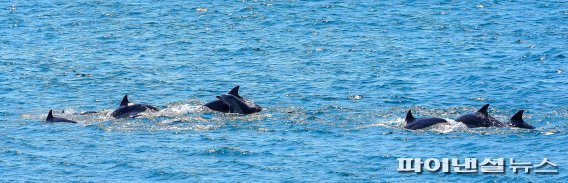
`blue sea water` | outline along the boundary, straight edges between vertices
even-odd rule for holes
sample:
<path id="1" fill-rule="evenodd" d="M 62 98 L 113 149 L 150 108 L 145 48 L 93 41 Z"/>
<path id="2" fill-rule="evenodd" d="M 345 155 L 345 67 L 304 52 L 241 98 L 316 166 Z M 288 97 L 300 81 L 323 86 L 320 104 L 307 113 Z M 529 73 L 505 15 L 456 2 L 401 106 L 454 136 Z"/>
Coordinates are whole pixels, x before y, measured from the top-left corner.
<path id="1" fill-rule="evenodd" d="M 225 181 L 229 182 L 278 181 L 375 182 L 568 182 L 568 131 L 568 76 L 568 1 L 561 1 L 318 1 L 87 1 L 0 1 L 0 181 L 65 182 L 136 182 L 159 181 L 186 182 Z M 399 173 L 397 158 L 428 158 L 514 158 L 519 161 L 538 163 L 546 158 L 559 166 L 559 174 L 513 173 L 507 166 L 505 174 Z M 490 113 L 502 121 L 507 121 L 517 110 L 526 109 L 525 121 L 535 126 L 536 130 L 488 128 L 470 129 L 450 119 L 476 110 L 486 103 L 491 103 Z M 262 113 L 246 116 L 215 113 L 199 107 L 240 84 L 242 95 L 263 107 Z M 116 120 L 108 116 L 126 93 L 132 102 L 158 105 L 162 111 L 141 118 Z M 405 130 L 403 117 L 409 108 L 418 116 L 434 116 L 449 119 L 451 123 L 417 131 Z M 79 124 L 50 124 L 42 122 L 50 109 L 57 111 L 55 115 L 79 121 Z M 103 111 L 97 115 L 78 115 L 82 111 Z"/>

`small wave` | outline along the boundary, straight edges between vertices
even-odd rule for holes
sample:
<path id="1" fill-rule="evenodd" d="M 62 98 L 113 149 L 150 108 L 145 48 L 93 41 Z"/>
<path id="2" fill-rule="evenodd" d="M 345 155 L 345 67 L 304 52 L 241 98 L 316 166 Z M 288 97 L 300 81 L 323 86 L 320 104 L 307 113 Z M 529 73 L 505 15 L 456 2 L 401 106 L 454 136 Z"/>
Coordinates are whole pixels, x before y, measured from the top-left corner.
<path id="1" fill-rule="evenodd" d="M 180 180 L 184 180 L 188 178 L 196 177 L 198 173 L 180 171 L 178 170 L 157 169 L 153 169 L 148 173 L 147 177 L 153 180 L 162 181 L 167 180 L 165 181 Z"/>
<path id="2" fill-rule="evenodd" d="M 328 172 L 330 173 L 338 175 L 342 177 L 357 177 L 357 174 L 349 172 L 337 171 L 331 171 L 333 172 Z"/>
<path id="3" fill-rule="evenodd" d="M 166 108 L 161 110 L 155 114 L 154 113 L 155 116 L 168 117 L 176 117 L 184 115 L 190 113 L 197 113 L 202 112 L 208 110 L 203 107 L 204 106 L 198 105 L 199 106 L 188 104 L 173 104 L 175 105 L 171 105 Z"/>
<path id="4" fill-rule="evenodd" d="M 254 154 L 250 151 L 246 150 L 241 150 L 236 148 L 230 147 L 218 147 L 216 148 L 208 149 L 206 153 L 205 153 L 206 155 L 225 156 L 248 156 Z"/>

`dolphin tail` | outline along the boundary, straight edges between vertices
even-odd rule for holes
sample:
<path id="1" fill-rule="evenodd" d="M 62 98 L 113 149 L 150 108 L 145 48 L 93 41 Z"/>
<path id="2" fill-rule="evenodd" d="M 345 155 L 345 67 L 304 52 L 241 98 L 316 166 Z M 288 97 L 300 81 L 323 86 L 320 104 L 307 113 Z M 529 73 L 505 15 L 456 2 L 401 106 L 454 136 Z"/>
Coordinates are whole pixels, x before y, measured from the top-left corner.
<path id="1" fill-rule="evenodd" d="M 50 120 L 54 118 L 52 112 L 52 110 L 50 110 L 46 119 L 47 120 L 45 121 Z"/>
<path id="2" fill-rule="evenodd" d="M 413 115 L 411 111 L 412 110 L 408 110 L 405 120 L 407 123 L 408 123 L 416 119 Z"/>
<path id="3" fill-rule="evenodd" d="M 120 107 L 124 106 L 128 106 L 129 102 L 127 95 L 125 95 L 122 100 L 120 104 Z"/>
<path id="4" fill-rule="evenodd" d="M 481 113 L 486 116 L 488 115 L 488 110 L 489 104 L 487 104 L 485 105 L 477 111 L 479 112 L 480 113 Z"/>
<path id="5" fill-rule="evenodd" d="M 231 94 L 237 97 L 238 98 L 242 98 L 239 94 L 239 90 L 240 86 L 237 85 L 237 86 L 232 89 L 227 93 L 230 94 Z"/>

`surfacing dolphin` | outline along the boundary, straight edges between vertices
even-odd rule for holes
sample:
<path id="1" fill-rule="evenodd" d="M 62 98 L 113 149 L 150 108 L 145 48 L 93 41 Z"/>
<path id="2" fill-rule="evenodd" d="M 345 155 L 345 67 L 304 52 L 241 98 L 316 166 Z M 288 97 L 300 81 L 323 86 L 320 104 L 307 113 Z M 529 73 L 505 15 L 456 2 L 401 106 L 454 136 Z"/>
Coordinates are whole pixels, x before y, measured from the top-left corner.
<path id="1" fill-rule="evenodd" d="M 203 105 L 210 109 L 216 111 L 225 113 L 229 113 L 229 106 L 220 100 L 217 99 L 217 100 L 212 101 L 205 104 Z M 238 94 L 239 86 L 236 86 L 227 93 L 233 95 L 236 97 L 242 100 L 245 100 Z"/>
<path id="2" fill-rule="evenodd" d="M 75 121 L 70 120 L 63 118 L 58 118 L 53 116 L 52 111 L 53 110 L 50 110 L 47 117 L 45 121 L 48 122 L 56 122 L 73 123 L 78 123 Z"/>
<path id="3" fill-rule="evenodd" d="M 461 122 L 465 124 L 468 128 L 487 127 L 505 127 L 506 125 L 500 122 L 488 114 L 488 110 L 489 104 L 487 104 L 477 111 L 478 112 L 471 113 L 458 117 L 455 121 Z"/>
<path id="4" fill-rule="evenodd" d="M 122 100 L 118 109 L 114 110 L 111 114 L 111 116 L 118 119 L 119 118 L 135 117 L 140 113 L 147 111 L 158 111 L 159 109 L 153 106 L 144 104 L 131 104 L 129 103 L 127 95 L 125 95 Z"/>
<path id="5" fill-rule="evenodd" d="M 509 124 L 508 125 L 512 127 L 522 128 L 529 129 L 534 129 L 536 128 L 527 123 L 523 120 L 523 116 L 524 110 L 520 110 L 509 120 Z"/>
<path id="6" fill-rule="evenodd" d="M 259 112 L 261 111 L 261 107 L 255 104 L 251 106 L 241 99 L 231 94 L 224 94 L 226 95 L 217 96 L 218 99 L 228 106 L 229 110 L 229 113 L 250 114 L 254 113 Z"/>
<path id="7" fill-rule="evenodd" d="M 408 129 L 414 130 L 421 129 L 440 123 L 448 122 L 445 119 L 433 117 L 429 117 L 415 118 L 412 114 L 411 110 L 408 110 L 405 120 L 406 121 L 406 125 L 405 128 Z"/>

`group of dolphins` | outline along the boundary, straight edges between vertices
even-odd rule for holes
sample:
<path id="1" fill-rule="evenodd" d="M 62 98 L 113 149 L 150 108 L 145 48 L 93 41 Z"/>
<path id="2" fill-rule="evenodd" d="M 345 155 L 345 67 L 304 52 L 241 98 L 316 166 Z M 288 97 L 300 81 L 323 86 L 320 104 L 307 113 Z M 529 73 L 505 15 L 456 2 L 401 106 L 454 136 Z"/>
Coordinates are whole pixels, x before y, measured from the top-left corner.
<path id="1" fill-rule="evenodd" d="M 521 128 L 530 129 L 534 129 L 534 127 L 524 121 L 522 117 L 525 110 L 520 110 L 510 119 L 508 123 L 503 123 L 494 118 L 488 114 L 488 110 L 489 104 L 486 104 L 480 109 L 476 112 L 471 113 L 463 115 L 455 119 L 455 121 L 460 122 L 464 124 L 469 128 L 486 127 L 508 127 L 506 126 Z M 431 126 L 435 124 L 447 122 L 446 120 L 441 118 L 431 117 L 415 118 L 412 114 L 411 110 L 409 110 L 405 118 L 406 124 L 405 128 L 413 130 L 425 128 Z"/>
<path id="2" fill-rule="evenodd" d="M 212 101 L 203 105 L 212 110 L 225 113 L 250 114 L 262 111 L 261 107 L 255 104 L 248 101 L 239 95 L 239 86 L 236 86 L 226 94 L 217 96 L 217 100 Z M 155 112 L 160 110 L 156 107 L 145 104 L 133 104 L 129 102 L 127 94 L 125 95 L 122 100 L 118 108 L 111 113 L 111 116 L 117 119 L 122 118 L 133 118 L 139 115 L 140 113 L 148 111 Z M 51 109 L 45 121 L 48 122 L 55 122 L 78 123 L 75 121 L 69 120 L 69 119 L 54 117 Z M 86 114 L 97 113 L 96 111 L 82 112 L 81 114 Z"/>
<path id="3" fill-rule="evenodd" d="M 218 96 L 216 100 L 204 104 L 204 106 L 214 111 L 226 113 L 251 114 L 262 111 L 261 107 L 245 99 L 239 95 L 239 86 L 236 86 L 226 94 Z M 529 129 L 533 129 L 535 128 L 522 120 L 523 110 L 518 111 L 509 121 L 509 123 L 504 123 L 500 122 L 488 114 L 488 103 L 476 112 L 460 116 L 455 121 L 464 123 L 468 128 L 487 127 L 504 127 L 508 126 L 513 127 Z M 111 113 L 111 116 L 117 119 L 120 118 L 132 118 L 143 112 L 150 111 L 158 111 L 159 109 L 153 106 L 144 104 L 133 104 L 129 102 L 127 94 L 125 95 L 118 108 Z M 405 118 L 406 124 L 404 128 L 414 130 L 426 128 L 435 124 L 447 122 L 445 119 L 432 117 L 415 118 L 412 114 L 411 110 L 409 110 Z M 57 122 L 76 123 L 78 122 L 62 118 L 54 117 L 51 109 L 45 121 L 48 122 Z M 93 111 L 94 112 L 85 112 L 81 114 L 94 113 L 98 113 Z"/>

